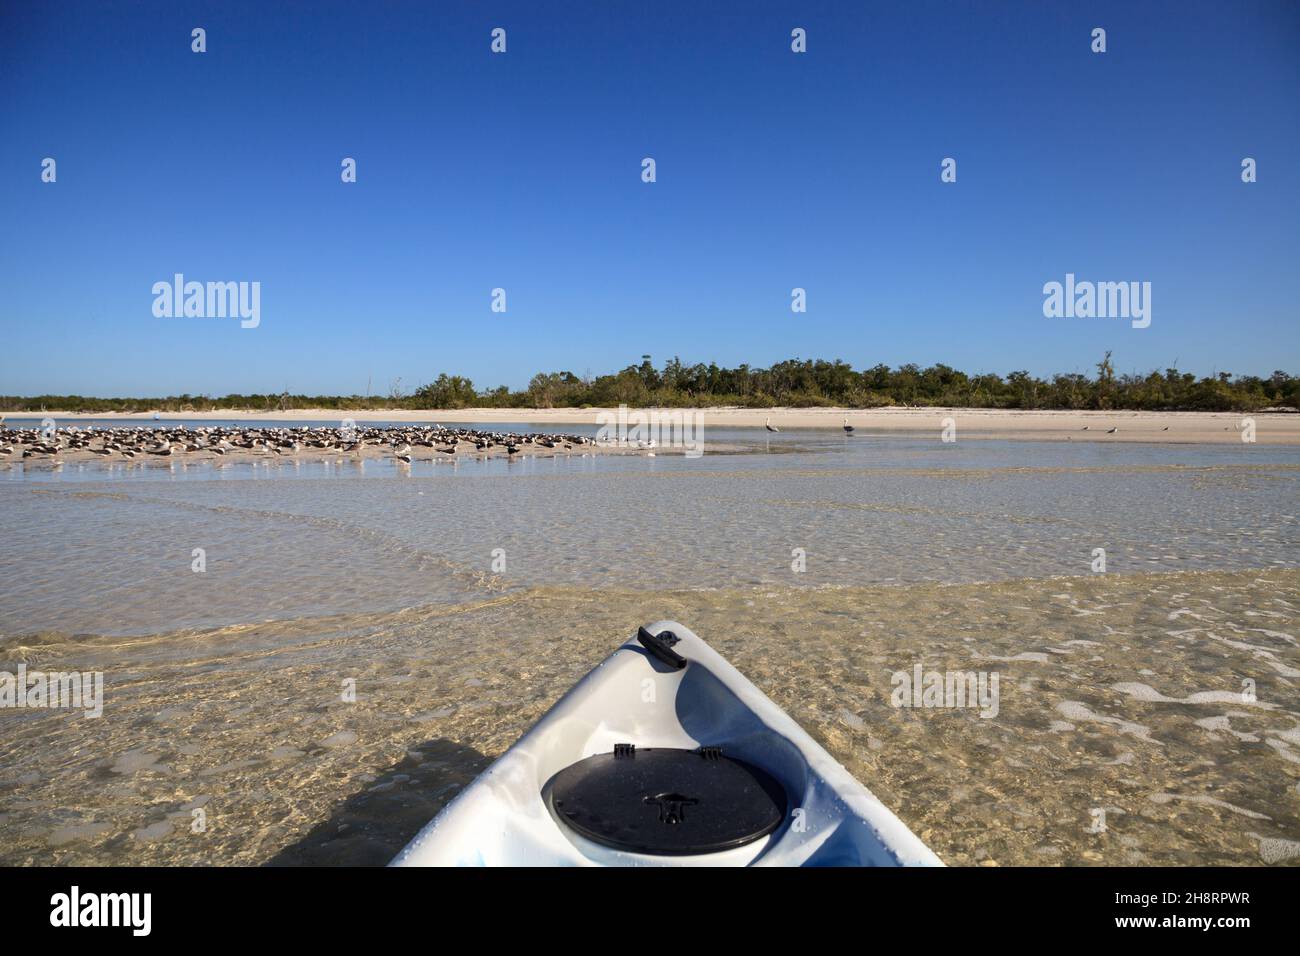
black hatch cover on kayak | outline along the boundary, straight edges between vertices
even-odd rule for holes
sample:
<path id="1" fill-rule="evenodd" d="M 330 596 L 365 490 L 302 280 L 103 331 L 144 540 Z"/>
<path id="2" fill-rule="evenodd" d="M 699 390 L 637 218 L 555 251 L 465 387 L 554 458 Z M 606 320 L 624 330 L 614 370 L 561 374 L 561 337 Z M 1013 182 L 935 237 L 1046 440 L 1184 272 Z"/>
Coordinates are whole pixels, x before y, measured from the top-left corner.
<path id="1" fill-rule="evenodd" d="M 782 785 L 761 769 L 723 755 L 717 746 L 693 750 L 662 748 L 637 749 L 630 744 L 617 744 L 614 752 L 589 757 L 558 772 L 542 790 L 556 818 L 584 837 L 618 850 L 659 855 L 685 855 L 715 852 L 750 843 L 774 831 L 785 817 L 787 802 Z"/>

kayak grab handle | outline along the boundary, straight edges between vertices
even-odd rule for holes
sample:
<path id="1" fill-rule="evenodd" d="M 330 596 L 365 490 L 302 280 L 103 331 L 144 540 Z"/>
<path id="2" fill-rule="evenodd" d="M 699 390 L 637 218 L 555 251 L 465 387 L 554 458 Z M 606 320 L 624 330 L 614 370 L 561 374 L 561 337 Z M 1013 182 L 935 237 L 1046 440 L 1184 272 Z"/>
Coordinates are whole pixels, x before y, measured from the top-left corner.
<path id="1" fill-rule="evenodd" d="M 673 650 L 669 642 L 676 643 L 675 636 L 669 630 L 658 636 L 652 634 L 643 626 L 638 629 L 637 639 L 642 646 L 662 662 L 676 669 L 680 669 L 686 666 L 687 660 Z"/>

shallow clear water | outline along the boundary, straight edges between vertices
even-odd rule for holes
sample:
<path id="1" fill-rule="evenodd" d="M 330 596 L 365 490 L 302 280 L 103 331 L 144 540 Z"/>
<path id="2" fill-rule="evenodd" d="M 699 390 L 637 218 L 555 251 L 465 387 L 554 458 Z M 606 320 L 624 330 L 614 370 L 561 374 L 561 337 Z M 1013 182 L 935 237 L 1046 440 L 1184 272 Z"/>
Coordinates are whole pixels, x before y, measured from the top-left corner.
<path id="1" fill-rule="evenodd" d="M 714 591 L 608 590 L 550 587 L 400 613 L 313 619 L 138 638 L 47 637 L 0 643 L 0 666 L 105 672 L 104 716 L 33 709 L 0 713 L 0 864 L 384 864 L 471 779 L 640 624 L 662 618 L 687 622 L 806 729 L 949 864 L 1247 864 L 1300 862 L 1300 715 L 1294 685 L 1300 674 L 1300 572 L 1289 570 L 1092 576 L 986 584 L 816 589 L 756 588 Z M 917 665 L 999 674 L 1000 709 L 988 720 L 972 709 L 897 709 L 891 705 L 891 674 Z"/>
<path id="2" fill-rule="evenodd" d="M 854 437 L 808 432 L 758 438 L 753 430 L 733 430 L 710 439 L 749 446 L 747 454 L 464 462 L 279 463 L 275 465 L 65 465 L 59 469 L 13 468 L 0 479 L 5 532 L 0 542 L 0 634 L 49 631 L 129 634 L 326 614 L 388 611 L 521 586 L 572 585 L 593 588 L 713 588 L 765 584 L 799 587 L 918 582 L 963 582 L 1091 572 L 1095 548 L 1105 549 L 1108 573 L 1300 566 L 1300 451 L 1291 448 L 1073 444 Z M 194 548 L 205 552 L 206 571 L 192 572 Z"/>

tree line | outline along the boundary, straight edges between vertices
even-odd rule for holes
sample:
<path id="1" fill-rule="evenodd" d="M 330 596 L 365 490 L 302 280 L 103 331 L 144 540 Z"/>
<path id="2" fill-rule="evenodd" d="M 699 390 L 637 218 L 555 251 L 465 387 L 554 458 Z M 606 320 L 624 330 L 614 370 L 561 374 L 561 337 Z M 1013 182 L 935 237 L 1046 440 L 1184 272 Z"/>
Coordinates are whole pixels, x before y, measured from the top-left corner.
<path id="1" fill-rule="evenodd" d="M 1271 407 L 1300 408 L 1300 378 L 1279 370 L 1266 377 L 1220 373 L 1200 378 L 1174 368 L 1140 374 L 1116 374 L 1109 351 L 1096 366 L 1096 374 L 1060 373 L 1044 379 L 1024 372 L 968 374 L 940 363 L 923 369 L 914 363 L 894 368 L 881 364 L 859 371 L 843 361 L 789 359 L 766 368 L 723 368 L 714 363 L 687 365 L 675 357 L 657 369 L 648 358 L 612 374 L 580 377 L 569 371 L 537 373 L 524 391 L 502 386 L 480 389 L 468 378 L 443 372 L 408 395 L 395 385 L 386 396 L 274 394 L 182 395 L 159 398 L 98 398 L 76 395 L 0 396 L 0 410 L 36 413 L 47 409 L 83 412 L 208 411 L 233 410 L 276 411 L 311 408 L 339 410 L 606 407 L 618 405 L 676 407 L 740 406 L 756 408 L 834 406 L 865 408 L 904 405 L 1007 409 L 1251 411 Z"/>

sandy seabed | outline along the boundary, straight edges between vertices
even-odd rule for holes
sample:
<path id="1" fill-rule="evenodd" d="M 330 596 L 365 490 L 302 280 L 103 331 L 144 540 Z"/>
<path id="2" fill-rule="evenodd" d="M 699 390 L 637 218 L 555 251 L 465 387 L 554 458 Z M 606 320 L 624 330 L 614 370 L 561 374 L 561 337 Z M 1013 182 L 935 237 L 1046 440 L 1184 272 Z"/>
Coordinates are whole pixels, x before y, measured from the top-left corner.
<path id="1" fill-rule="evenodd" d="M 545 587 L 484 596 L 471 603 L 365 616 L 311 619 L 131 638 L 44 634 L 0 642 L 2 666 L 105 671 L 106 699 L 102 718 L 39 710 L 8 712 L 0 748 L 0 864 L 381 864 L 640 623 L 676 618 L 698 632 L 806 728 L 949 864 L 1293 864 L 1300 860 L 1300 571 L 1278 569 L 1060 578 L 946 586 L 784 588 L 651 592 Z M 891 705 L 891 673 L 923 666 L 998 673 L 1001 687 L 998 714 L 987 718 L 972 709 L 899 709 Z"/>

